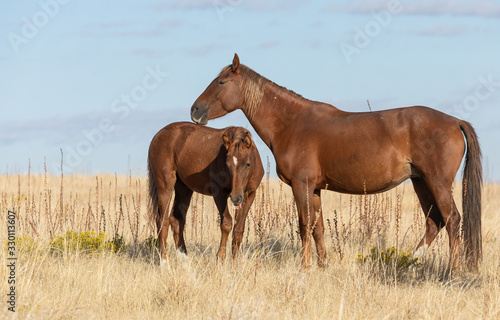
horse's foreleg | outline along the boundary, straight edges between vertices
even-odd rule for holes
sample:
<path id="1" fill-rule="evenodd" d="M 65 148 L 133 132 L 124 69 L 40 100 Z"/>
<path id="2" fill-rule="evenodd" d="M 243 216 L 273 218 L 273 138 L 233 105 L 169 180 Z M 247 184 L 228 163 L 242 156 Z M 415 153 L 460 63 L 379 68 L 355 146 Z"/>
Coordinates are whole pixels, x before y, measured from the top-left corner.
<path id="1" fill-rule="evenodd" d="M 311 235 L 315 239 L 318 252 L 319 261 L 319 265 L 322 266 L 326 260 L 326 255 L 323 232 L 324 234 L 324 227 L 321 212 L 321 204 L 319 192 L 314 192 L 313 188 L 308 186 L 307 183 L 292 183 L 292 189 L 296 203 L 299 217 L 299 222 L 300 234 L 302 242 L 302 249 L 303 253 L 302 262 L 303 267 L 307 268 L 311 266 L 312 255 L 311 248 Z"/>
<path id="2" fill-rule="evenodd" d="M 243 208 L 239 210 L 236 210 L 235 219 L 236 221 L 233 230 L 232 248 L 232 252 L 233 258 L 236 258 L 241 244 L 245 227 L 246 218 L 248 214 L 250 208 L 254 200 L 255 196 L 255 191 L 253 191 L 247 194 L 246 193 L 244 199 Z"/>
<path id="3" fill-rule="evenodd" d="M 324 225 L 322 213 L 321 202 L 321 190 L 315 190 L 313 196 L 313 205 L 315 216 L 315 220 L 313 223 L 313 235 L 316 245 L 318 256 L 318 267 L 325 267 L 327 263 L 326 258 L 326 250 L 324 240 Z"/>

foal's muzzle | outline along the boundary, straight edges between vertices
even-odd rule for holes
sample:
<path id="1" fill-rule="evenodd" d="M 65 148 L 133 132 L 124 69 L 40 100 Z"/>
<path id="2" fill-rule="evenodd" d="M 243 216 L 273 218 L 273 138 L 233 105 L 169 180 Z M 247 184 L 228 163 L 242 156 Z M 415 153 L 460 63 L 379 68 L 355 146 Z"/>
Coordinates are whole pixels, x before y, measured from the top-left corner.
<path id="1" fill-rule="evenodd" d="M 231 200 L 237 209 L 241 209 L 243 200 L 243 195 L 232 196 L 231 194 Z"/>

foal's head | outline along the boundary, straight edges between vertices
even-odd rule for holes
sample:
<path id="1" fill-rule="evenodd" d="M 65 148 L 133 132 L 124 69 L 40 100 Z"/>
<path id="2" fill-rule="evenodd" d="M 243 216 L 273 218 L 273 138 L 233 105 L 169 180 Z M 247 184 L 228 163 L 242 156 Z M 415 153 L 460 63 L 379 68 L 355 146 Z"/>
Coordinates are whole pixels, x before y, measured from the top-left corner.
<path id="1" fill-rule="evenodd" d="M 262 97 L 262 85 L 265 79 L 249 68 L 240 64 L 239 57 L 235 54 L 232 64 L 222 69 L 220 73 L 209 85 L 204 92 L 200 95 L 191 108 L 191 119 L 196 123 L 205 125 L 208 120 L 214 119 L 220 117 L 237 109 L 243 109 L 251 116 L 260 102 Z"/>
<path id="2" fill-rule="evenodd" d="M 224 145 L 227 150 L 227 155 L 226 164 L 231 174 L 232 187 L 230 195 L 231 200 L 238 210 L 243 205 L 245 190 L 252 171 L 254 169 L 258 155 L 257 150 L 253 142 L 249 131 L 240 127 L 230 127 L 223 133 L 223 141 Z"/>

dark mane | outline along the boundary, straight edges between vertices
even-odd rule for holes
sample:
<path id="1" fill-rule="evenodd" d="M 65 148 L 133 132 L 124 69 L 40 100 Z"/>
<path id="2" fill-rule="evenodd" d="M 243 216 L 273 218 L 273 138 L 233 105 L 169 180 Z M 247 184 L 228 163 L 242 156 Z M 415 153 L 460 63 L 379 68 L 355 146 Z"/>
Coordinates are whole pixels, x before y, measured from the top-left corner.
<path id="1" fill-rule="evenodd" d="M 246 107 L 244 111 L 248 116 L 251 119 L 257 110 L 259 106 L 263 96 L 264 92 L 264 86 L 269 83 L 281 90 L 286 92 L 297 98 L 305 99 L 305 98 L 291 90 L 279 85 L 268 79 L 262 76 L 258 73 L 252 69 L 244 65 L 240 65 L 239 68 L 243 81 L 242 80 L 241 85 L 244 91 L 245 99 L 245 105 Z M 221 70 L 218 76 L 219 77 L 227 72 L 231 72 L 232 65 L 228 65 Z"/>

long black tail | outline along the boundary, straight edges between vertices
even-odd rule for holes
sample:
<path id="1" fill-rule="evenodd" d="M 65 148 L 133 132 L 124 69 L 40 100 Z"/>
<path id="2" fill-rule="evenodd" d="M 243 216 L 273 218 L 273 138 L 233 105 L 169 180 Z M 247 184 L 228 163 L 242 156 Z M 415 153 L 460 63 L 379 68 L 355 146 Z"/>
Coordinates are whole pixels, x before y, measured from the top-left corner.
<path id="1" fill-rule="evenodd" d="M 460 127 L 466 139 L 467 149 L 463 177 L 463 186 L 464 188 L 462 201 L 463 205 L 463 223 L 462 227 L 463 237 L 468 268 L 472 270 L 478 270 L 478 265 L 482 258 L 481 210 L 481 191 L 483 179 L 482 175 L 481 150 L 478 139 L 474 129 L 471 124 L 465 121 L 459 120 Z"/>

